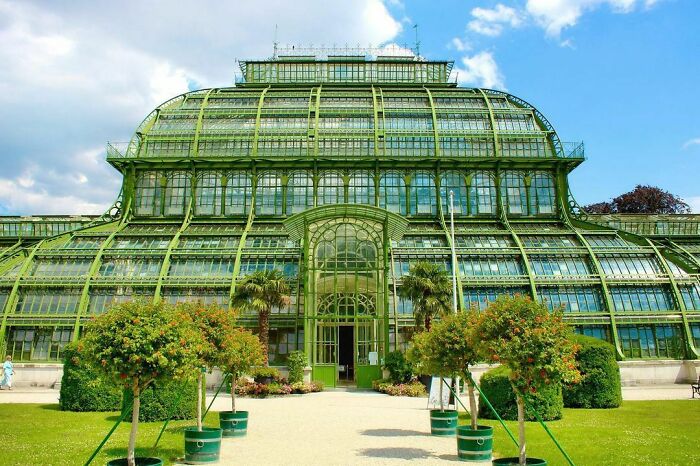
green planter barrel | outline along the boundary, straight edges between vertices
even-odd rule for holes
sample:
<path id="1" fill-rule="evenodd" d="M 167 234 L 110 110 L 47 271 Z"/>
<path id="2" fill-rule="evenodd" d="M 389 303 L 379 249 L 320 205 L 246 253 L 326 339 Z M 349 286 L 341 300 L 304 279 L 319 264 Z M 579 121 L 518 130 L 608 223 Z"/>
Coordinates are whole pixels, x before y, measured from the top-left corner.
<path id="1" fill-rule="evenodd" d="M 194 427 L 187 427 L 185 430 L 185 462 L 189 464 L 205 464 L 217 462 L 219 459 L 222 434 L 222 429 L 218 428 L 203 427 L 201 431 Z"/>
<path id="2" fill-rule="evenodd" d="M 247 431 L 248 417 L 248 411 L 236 411 L 235 413 L 230 411 L 222 411 L 224 412 L 219 412 L 220 426 L 223 431 L 223 437 L 236 437 L 245 436 Z"/>
<path id="3" fill-rule="evenodd" d="M 431 428 L 431 434 L 438 436 L 452 436 L 456 435 L 457 422 L 458 418 L 458 414 L 456 410 L 446 410 L 442 411 L 438 409 L 430 410 Z"/>
<path id="4" fill-rule="evenodd" d="M 519 466 L 519 457 L 507 457 L 505 458 L 500 458 L 492 460 L 492 465 L 497 466 Z M 546 460 L 536 458 L 526 457 L 526 465 L 545 466 L 547 465 Z"/>
<path id="5" fill-rule="evenodd" d="M 489 426 L 479 426 L 475 429 L 472 429 L 471 426 L 459 426 L 456 433 L 457 437 L 458 455 L 459 459 L 465 461 L 490 461 L 492 456 L 493 434 L 493 428 Z"/>
<path id="6" fill-rule="evenodd" d="M 160 458 L 150 457 L 136 457 L 135 460 L 137 466 L 163 466 L 163 462 Z M 115 459 L 108 462 L 107 466 L 128 466 L 127 458 L 118 458 L 120 459 Z"/>

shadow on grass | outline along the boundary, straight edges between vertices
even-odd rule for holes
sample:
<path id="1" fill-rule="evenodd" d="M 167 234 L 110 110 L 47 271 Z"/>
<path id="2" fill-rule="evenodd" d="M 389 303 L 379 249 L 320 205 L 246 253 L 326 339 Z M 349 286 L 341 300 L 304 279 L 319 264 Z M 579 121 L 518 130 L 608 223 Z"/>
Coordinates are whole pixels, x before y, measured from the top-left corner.
<path id="1" fill-rule="evenodd" d="M 44 404 L 39 406 L 40 409 L 54 411 L 61 411 L 60 406 L 60 405 L 56 403 L 54 404 Z"/>
<path id="2" fill-rule="evenodd" d="M 362 456 L 373 458 L 400 459 L 412 460 L 415 459 L 428 459 L 433 457 L 432 453 L 426 450 L 418 448 L 409 448 L 395 447 L 393 448 L 369 448 L 361 450 L 358 453 Z"/>
<path id="3" fill-rule="evenodd" d="M 171 460 L 176 460 L 183 457 L 183 453 L 182 449 L 172 448 L 160 448 L 160 447 L 154 450 L 150 448 L 136 448 L 135 455 L 138 457 L 154 457 Z M 127 455 L 127 450 L 126 445 L 123 447 L 112 447 L 103 449 L 102 453 L 106 455 L 111 459 L 125 458 Z"/>
<path id="4" fill-rule="evenodd" d="M 361 435 L 371 436 L 378 437 L 398 437 L 421 436 L 428 436 L 427 433 L 415 430 L 397 429 L 368 429 L 361 432 Z"/>

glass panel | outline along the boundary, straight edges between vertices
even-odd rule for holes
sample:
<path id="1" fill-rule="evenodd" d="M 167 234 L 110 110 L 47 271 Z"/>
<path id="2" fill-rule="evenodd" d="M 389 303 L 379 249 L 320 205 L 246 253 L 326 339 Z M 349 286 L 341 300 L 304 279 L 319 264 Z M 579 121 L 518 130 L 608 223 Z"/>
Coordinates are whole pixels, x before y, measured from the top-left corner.
<path id="1" fill-rule="evenodd" d="M 265 173 L 258 180 L 256 198 L 256 214 L 261 215 L 282 215 L 282 187 L 280 177 L 275 173 Z"/>
<path id="2" fill-rule="evenodd" d="M 425 172 L 418 172 L 414 174 L 410 187 L 411 215 L 437 215 L 436 188 L 433 174 Z"/>
<path id="3" fill-rule="evenodd" d="M 286 214 L 290 215 L 301 212 L 314 206 L 313 186 L 313 182 L 309 173 L 305 172 L 293 172 L 289 177 L 287 188 L 287 199 Z"/>
<path id="4" fill-rule="evenodd" d="M 379 204 L 381 208 L 403 215 L 407 215 L 406 204 L 406 186 L 404 178 L 400 173 L 394 172 L 390 172 L 384 174 L 380 179 Z"/>

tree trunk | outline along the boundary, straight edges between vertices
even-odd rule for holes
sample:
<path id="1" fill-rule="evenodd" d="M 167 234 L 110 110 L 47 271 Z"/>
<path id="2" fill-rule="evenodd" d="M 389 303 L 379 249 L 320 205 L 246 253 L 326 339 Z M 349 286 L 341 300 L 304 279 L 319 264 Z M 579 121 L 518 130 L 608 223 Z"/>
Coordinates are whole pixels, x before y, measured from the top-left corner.
<path id="1" fill-rule="evenodd" d="M 232 413 L 236 413 L 235 398 L 235 393 L 237 377 L 233 374 L 231 376 L 231 391 L 232 409 Z"/>
<path id="2" fill-rule="evenodd" d="M 261 343 L 263 347 L 263 351 L 264 363 L 267 367 L 268 363 L 269 341 L 269 324 L 270 310 L 269 308 L 259 313 L 259 338 Z"/>
<path id="3" fill-rule="evenodd" d="M 468 393 L 470 410 L 471 422 L 471 428 L 475 430 L 477 429 L 477 407 L 474 389 L 471 379 L 465 378 L 466 383 L 468 388 Z"/>
<path id="4" fill-rule="evenodd" d="M 128 447 L 127 460 L 128 466 L 136 466 L 135 459 L 135 448 L 138 426 L 140 406 L 140 388 L 138 383 L 138 379 L 134 381 L 133 391 L 132 422 Z"/>
<path id="5" fill-rule="evenodd" d="M 519 465 L 524 466 L 526 465 L 526 450 L 525 427 L 525 410 L 523 396 L 516 392 L 516 399 L 518 416 L 519 430 Z"/>
<path id="6" fill-rule="evenodd" d="M 428 313 L 427 315 L 426 313 L 424 321 L 425 329 L 426 331 L 430 331 L 431 325 L 431 319 Z"/>
<path id="7" fill-rule="evenodd" d="M 202 390 L 203 374 L 200 369 L 198 380 L 198 386 L 197 409 L 197 427 L 198 431 L 202 432 Z"/>
<path id="8" fill-rule="evenodd" d="M 444 379 L 441 376 L 440 379 L 439 397 L 440 401 L 440 408 L 441 412 L 444 412 L 443 392 Z"/>

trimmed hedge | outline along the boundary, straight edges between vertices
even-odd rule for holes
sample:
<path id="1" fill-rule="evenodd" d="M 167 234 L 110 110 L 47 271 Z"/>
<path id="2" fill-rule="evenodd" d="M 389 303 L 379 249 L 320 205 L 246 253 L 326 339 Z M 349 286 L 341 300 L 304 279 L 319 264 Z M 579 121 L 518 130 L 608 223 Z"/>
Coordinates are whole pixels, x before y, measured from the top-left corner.
<path id="1" fill-rule="evenodd" d="M 307 364 L 307 359 L 305 353 L 301 351 L 294 351 L 289 353 L 287 361 L 288 373 L 288 380 L 289 384 L 299 383 L 303 382 L 304 370 Z"/>
<path id="2" fill-rule="evenodd" d="M 517 420 L 517 407 L 514 393 L 509 380 L 510 370 L 504 366 L 500 366 L 484 373 L 480 380 L 480 388 L 502 418 L 508 420 Z M 550 384 L 546 389 L 534 394 L 528 394 L 527 399 L 544 421 L 561 419 L 563 408 L 562 388 L 560 384 Z M 480 398 L 479 407 L 479 417 L 489 419 L 495 419 L 495 417 L 484 401 Z M 537 420 L 530 410 L 526 408 L 526 420 L 532 421 Z"/>
<path id="3" fill-rule="evenodd" d="M 605 341 L 595 338 L 576 334 L 574 341 L 581 346 L 576 356 L 582 379 L 580 383 L 564 387 L 563 392 L 564 403 L 566 407 L 579 408 L 615 408 L 620 406 L 622 401 L 620 371 L 616 361 L 616 355 L 614 347 Z"/>
<path id="4" fill-rule="evenodd" d="M 179 381 L 151 384 L 141 395 L 141 401 L 139 413 L 139 422 L 152 422 L 157 421 L 191 419 L 196 418 L 197 390 L 197 380 L 192 381 Z M 124 403 L 130 407 L 132 403 L 132 391 L 124 390 Z M 124 421 L 132 421 L 129 415 Z M 203 406 L 206 404 L 203 399 Z"/>
<path id="5" fill-rule="evenodd" d="M 120 409 L 122 398 L 122 391 L 112 383 L 108 381 L 83 361 L 80 357 L 75 344 L 69 344 L 63 350 L 63 374 L 61 383 L 59 403 L 61 410 L 82 412 L 91 411 L 116 411 Z"/>

